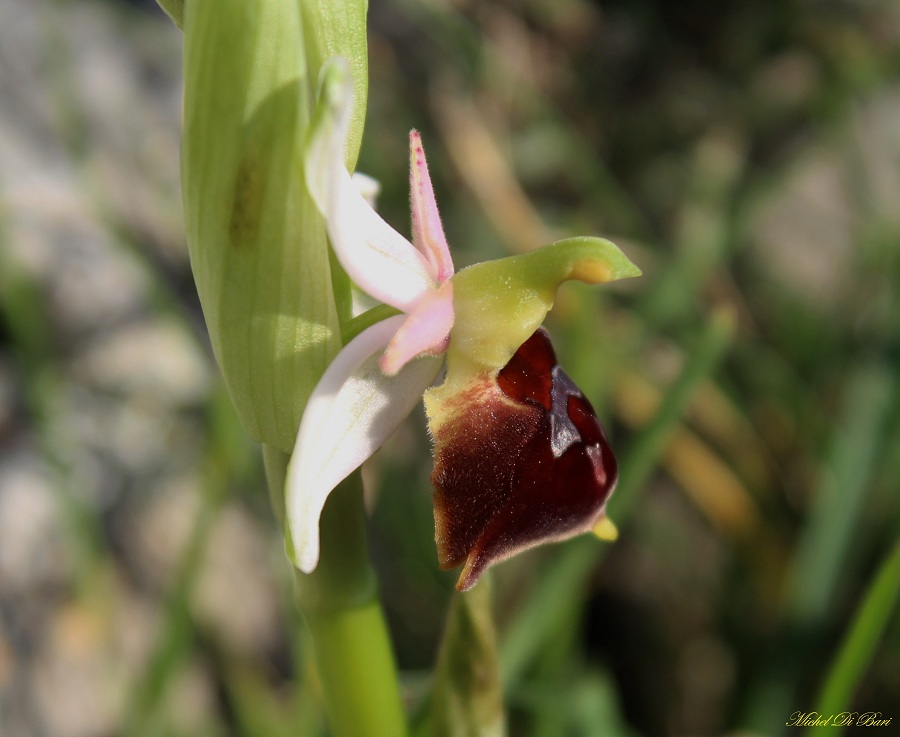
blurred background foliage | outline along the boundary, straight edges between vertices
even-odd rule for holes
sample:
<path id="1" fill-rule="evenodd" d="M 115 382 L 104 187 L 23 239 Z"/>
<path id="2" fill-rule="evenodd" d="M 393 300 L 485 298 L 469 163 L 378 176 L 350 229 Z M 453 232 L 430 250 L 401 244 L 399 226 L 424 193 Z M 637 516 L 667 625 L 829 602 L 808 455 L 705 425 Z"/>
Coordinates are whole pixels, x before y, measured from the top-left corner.
<path id="1" fill-rule="evenodd" d="M 402 231 L 408 221 L 406 132 L 420 128 L 457 266 L 528 249 L 566 235 L 598 234 L 615 240 L 645 270 L 644 278 L 602 290 L 565 286 L 548 324 L 563 365 L 593 401 L 620 456 L 622 477 L 610 511 L 622 534 L 612 545 L 585 538 L 525 554 L 498 568 L 494 589 L 511 736 L 782 734 L 795 711 L 877 711 L 900 720 L 900 623 L 897 615 L 900 521 L 900 6 L 892 0 L 643 1 L 635 0 L 377 0 L 370 7 L 370 108 L 359 168 L 382 181 L 381 211 Z M 290 570 L 268 507 L 258 452 L 242 433 L 214 369 L 187 261 L 179 201 L 180 34 L 152 3 L 105 0 L 2 0 L 0 17 L 0 732 L 4 737 L 138 735 L 323 735 L 324 729 L 302 626 L 292 611 Z M 412 714 L 426 694 L 454 577 L 437 571 L 430 502 L 428 441 L 421 415 L 410 420 L 366 469 L 372 507 L 371 540 Z"/>

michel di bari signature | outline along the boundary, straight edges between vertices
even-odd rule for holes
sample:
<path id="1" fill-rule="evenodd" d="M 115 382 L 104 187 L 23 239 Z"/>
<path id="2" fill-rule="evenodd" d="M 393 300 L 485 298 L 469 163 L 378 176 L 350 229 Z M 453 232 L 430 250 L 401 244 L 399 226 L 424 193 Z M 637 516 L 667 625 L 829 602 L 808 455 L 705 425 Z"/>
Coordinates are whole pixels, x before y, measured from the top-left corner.
<path id="1" fill-rule="evenodd" d="M 823 714 L 816 712 L 805 712 L 797 711 L 791 714 L 785 726 L 800 727 L 835 726 L 882 727 L 891 725 L 893 719 L 879 711 L 857 712 L 846 711 L 833 714 Z"/>

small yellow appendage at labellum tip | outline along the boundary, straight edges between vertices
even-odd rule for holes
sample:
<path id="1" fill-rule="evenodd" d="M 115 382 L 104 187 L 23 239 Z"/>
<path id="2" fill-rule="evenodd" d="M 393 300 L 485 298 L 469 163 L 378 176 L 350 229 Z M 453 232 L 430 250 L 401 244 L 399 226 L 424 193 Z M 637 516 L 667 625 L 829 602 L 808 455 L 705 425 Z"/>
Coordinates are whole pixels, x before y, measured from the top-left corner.
<path id="1" fill-rule="evenodd" d="M 600 520 L 593 528 L 592 532 L 598 539 L 611 542 L 614 541 L 618 538 L 619 532 L 616 526 L 609 518 L 604 516 Z"/>
<path id="2" fill-rule="evenodd" d="M 571 278 L 577 280 L 590 284 L 600 284 L 610 281 L 613 273 L 608 265 L 599 261 L 586 259 L 576 263 L 571 273 Z"/>

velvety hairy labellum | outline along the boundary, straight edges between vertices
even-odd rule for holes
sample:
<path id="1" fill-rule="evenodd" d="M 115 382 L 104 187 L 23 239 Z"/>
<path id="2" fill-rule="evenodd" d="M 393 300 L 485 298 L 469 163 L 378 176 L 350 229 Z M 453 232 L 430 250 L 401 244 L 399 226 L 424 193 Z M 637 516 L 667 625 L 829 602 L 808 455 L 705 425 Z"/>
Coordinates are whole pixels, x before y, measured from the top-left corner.
<path id="1" fill-rule="evenodd" d="M 564 540 L 592 529 L 603 516 L 605 504 L 617 481 L 617 463 L 589 400 L 557 364 L 548 334 L 542 328 L 533 333 L 496 377 L 481 376 L 454 400 L 449 419 L 440 425 L 435 435 L 435 467 L 432 475 L 438 555 L 442 570 L 465 564 L 456 586 L 460 591 L 470 589 L 489 566 L 540 543 Z"/>

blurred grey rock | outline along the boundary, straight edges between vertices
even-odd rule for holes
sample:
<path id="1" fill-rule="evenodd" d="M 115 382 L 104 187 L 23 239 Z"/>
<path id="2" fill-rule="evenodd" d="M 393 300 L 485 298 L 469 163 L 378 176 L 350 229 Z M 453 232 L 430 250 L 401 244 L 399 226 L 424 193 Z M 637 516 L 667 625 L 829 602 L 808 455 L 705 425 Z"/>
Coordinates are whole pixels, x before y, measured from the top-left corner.
<path id="1" fill-rule="evenodd" d="M 51 583 L 61 584 L 71 573 L 71 560 L 65 553 L 71 531 L 66 529 L 62 518 L 58 496 L 54 490 L 54 480 L 46 465 L 38 456 L 26 451 L 0 457 L 0 593 L 0 599 L 27 594 Z"/>
<path id="2" fill-rule="evenodd" d="M 203 402 L 210 385 L 210 369 L 207 359 L 184 326 L 174 321 L 157 318 L 126 326 L 114 332 L 105 334 L 88 346 L 76 360 L 73 367 L 75 377 L 88 386 L 93 386 L 126 397 L 146 397 L 165 406 L 172 407 Z"/>
<path id="3" fill-rule="evenodd" d="M 227 507 L 219 518 L 208 545 L 206 563 L 195 591 L 194 604 L 197 616 L 237 653 L 249 655 L 255 652 L 269 652 L 280 634 L 281 602 L 272 573 L 274 569 L 270 540 L 256 522 L 241 508 L 233 505 Z"/>
<path id="4" fill-rule="evenodd" d="M 872 235 L 872 228 L 890 229 L 894 249 L 900 243 L 900 121 L 896 113 L 900 100 L 900 88 L 894 87 L 859 103 L 842 123 L 847 129 L 847 135 L 815 138 L 798 154 L 779 184 L 766 193 L 750 222 L 750 234 L 755 260 L 766 276 L 817 311 L 841 310 L 843 302 L 858 296 L 858 277 L 865 258 L 866 238 Z"/>
<path id="5" fill-rule="evenodd" d="M 855 216 L 848 203 L 844 165 L 840 152 L 819 146 L 797 163 L 780 188 L 772 191 L 760 210 L 753 229 L 756 257 L 761 267 L 769 277 L 815 308 L 830 310 L 846 292 L 848 275 L 852 272 L 853 246 Z"/>

